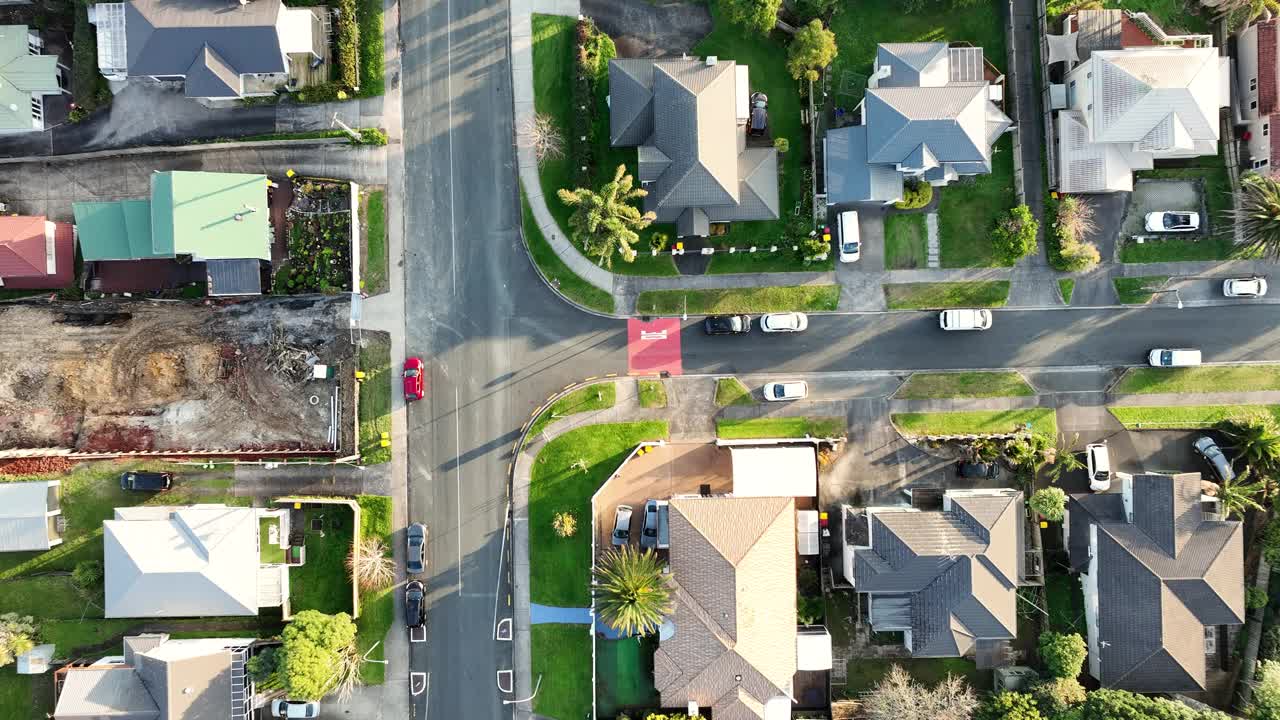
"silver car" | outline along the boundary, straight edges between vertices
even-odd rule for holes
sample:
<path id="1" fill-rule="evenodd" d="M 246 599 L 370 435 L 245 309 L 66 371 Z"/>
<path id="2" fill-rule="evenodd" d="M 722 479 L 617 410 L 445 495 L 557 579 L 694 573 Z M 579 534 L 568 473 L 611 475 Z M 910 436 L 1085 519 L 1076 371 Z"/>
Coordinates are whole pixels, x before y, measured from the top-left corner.
<path id="1" fill-rule="evenodd" d="M 408 527 L 406 534 L 407 543 L 406 552 L 406 561 L 407 571 L 412 574 L 422 573 L 425 568 L 425 548 L 427 532 L 425 524 L 415 523 Z"/>
<path id="2" fill-rule="evenodd" d="M 630 530 L 633 514 L 633 508 L 628 505 L 619 505 L 615 512 L 615 522 L 611 537 L 611 543 L 615 546 L 626 546 L 630 541 Z"/>

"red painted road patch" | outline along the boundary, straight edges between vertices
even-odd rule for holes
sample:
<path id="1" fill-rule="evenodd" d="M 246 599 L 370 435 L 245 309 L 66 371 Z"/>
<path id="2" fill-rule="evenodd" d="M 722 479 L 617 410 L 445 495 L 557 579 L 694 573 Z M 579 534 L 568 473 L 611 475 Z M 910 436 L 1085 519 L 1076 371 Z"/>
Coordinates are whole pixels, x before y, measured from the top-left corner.
<path id="1" fill-rule="evenodd" d="M 645 322 L 634 319 L 628 319 L 628 373 L 634 375 L 656 374 L 665 371 L 673 375 L 682 375 L 680 327 L 680 319 L 668 318 Z"/>

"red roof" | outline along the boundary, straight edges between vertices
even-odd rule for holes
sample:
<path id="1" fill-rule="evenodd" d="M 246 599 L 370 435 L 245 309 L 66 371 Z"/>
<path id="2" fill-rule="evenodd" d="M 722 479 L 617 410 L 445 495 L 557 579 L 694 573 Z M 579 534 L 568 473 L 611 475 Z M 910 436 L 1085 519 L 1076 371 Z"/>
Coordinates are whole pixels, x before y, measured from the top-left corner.
<path id="1" fill-rule="evenodd" d="M 46 269 L 45 216 L 0 216 L 0 278 L 42 276 L 47 274 Z"/>
<path id="2" fill-rule="evenodd" d="M 44 218 L 7 218 L 0 218 L 0 275 L 3 279 L 5 288 L 13 289 L 61 289 L 71 284 L 74 278 L 75 251 L 74 230 L 72 223 L 54 222 L 55 263 L 55 272 L 51 274 L 45 273 Z M 12 219 L 31 220 L 39 220 L 39 244 L 38 273 L 29 272 L 25 275 L 10 275 L 5 271 L 7 259 L 20 256 L 10 252 L 14 244 L 6 242 L 5 225 L 4 221 Z"/>
<path id="3" fill-rule="evenodd" d="M 1277 88 L 1276 70 L 1277 54 L 1277 30 L 1276 19 L 1257 24 L 1258 82 L 1258 110 L 1261 115 L 1269 115 L 1276 110 Z"/>

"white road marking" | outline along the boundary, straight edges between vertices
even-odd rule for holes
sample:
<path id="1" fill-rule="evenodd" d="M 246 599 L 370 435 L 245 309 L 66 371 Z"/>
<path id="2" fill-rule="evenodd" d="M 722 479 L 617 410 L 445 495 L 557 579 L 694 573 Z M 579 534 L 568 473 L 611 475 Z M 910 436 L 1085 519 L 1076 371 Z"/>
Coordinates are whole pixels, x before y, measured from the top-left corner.
<path id="1" fill-rule="evenodd" d="M 497 638 L 498 614 L 498 598 L 501 587 L 502 579 L 502 570 L 504 565 L 505 547 L 508 526 L 507 519 L 510 515 L 511 507 L 508 501 L 503 518 L 503 534 L 497 566 L 497 577 L 495 583 L 494 597 L 493 626 L 494 639 Z"/>
<path id="2" fill-rule="evenodd" d="M 460 409 L 459 390 L 455 385 L 455 408 L 454 412 L 455 424 L 455 468 L 457 515 L 456 536 L 457 547 L 458 593 L 461 597 L 463 590 L 462 545 L 462 507 L 460 445 Z"/>
<path id="3" fill-rule="evenodd" d="M 454 203 L 454 190 L 455 180 L 453 142 L 452 102 L 453 98 L 452 90 L 451 29 L 452 24 L 451 1 L 446 0 L 446 51 L 447 67 L 446 71 L 447 93 L 447 119 L 448 125 L 450 174 L 449 183 L 450 204 L 451 276 L 454 296 L 457 296 L 456 273 L 457 262 L 456 253 L 456 229 Z"/>

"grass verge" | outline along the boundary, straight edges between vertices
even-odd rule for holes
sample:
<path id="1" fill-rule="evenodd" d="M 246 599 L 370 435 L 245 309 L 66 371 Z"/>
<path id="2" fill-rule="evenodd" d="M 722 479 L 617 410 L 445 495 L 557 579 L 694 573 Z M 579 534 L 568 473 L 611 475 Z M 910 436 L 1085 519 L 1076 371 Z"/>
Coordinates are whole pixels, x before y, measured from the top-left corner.
<path id="1" fill-rule="evenodd" d="M 715 401 L 716 405 L 722 407 L 733 405 L 750 405 L 756 403 L 750 391 L 741 381 L 734 377 L 717 379 Z"/>
<path id="2" fill-rule="evenodd" d="M 975 281 L 970 282 L 912 283 L 888 284 L 883 286 L 889 309 L 932 309 L 962 307 L 1002 307 L 1007 301 L 1010 285 L 1010 281 Z"/>
<path id="3" fill-rule="evenodd" d="M 558 720 L 575 720 L 592 717 L 592 652 L 589 625 L 536 624 L 531 626 L 531 674 L 542 678 L 542 684 L 532 705 L 538 715 Z"/>
<path id="4" fill-rule="evenodd" d="M 892 414 L 892 421 L 904 434 L 913 435 L 998 434 L 1012 433 L 1024 430 L 1029 423 L 1032 431 L 1056 437 L 1057 433 L 1056 412 L 1051 408 L 1028 408 L 1015 410 Z"/>
<path id="5" fill-rule="evenodd" d="M 839 286 L 831 285 L 787 286 L 709 290 L 666 290 L 641 292 L 637 301 L 637 312 L 649 314 L 706 314 L 785 311 L 834 311 L 839 302 Z"/>
<path id="6" fill-rule="evenodd" d="M 1070 305 L 1075 285 L 1075 279 L 1062 279 L 1058 281 L 1058 286 L 1062 297 L 1065 304 Z"/>
<path id="7" fill-rule="evenodd" d="M 647 380 L 638 380 L 638 398 L 640 406 L 644 408 L 663 408 L 667 406 L 667 396 L 665 387 L 662 381 Z"/>
<path id="8" fill-rule="evenodd" d="M 717 419 L 717 437 L 728 439 L 793 438 L 816 437 L 821 438 L 840 437 L 846 435 L 846 419 L 838 417 L 771 417 L 751 419 Z"/>
<path id="9" fill-rule="evenodd" d="M 1280 422 L 1280 405 L 1205 405 L 1203 406 L 1113 406 L 1108 408 L 1109 412 L 1123 425 L 1128 429 L 1196 429 L 1213 427 L 1225 420 L 1236 417 L 1260 413 L 1269 415 L 1274 419 Z"/>
<path id="10" fill-rule="evenodd" d="M 376 97 L 385 94 L 383 6 L 382 0 L 357 0 L 357 19 L 359 26 L 360 86 L 359 97 Z"/>
<path id="11" fill-rule="evenodd" d="M 381 189 L 368 194 L 363 214 L 365 230 L 364 234 L 366 249 L 363 267 L 364 274 L 363 283 L 365 292 L 371 296 L 384 292 L 388 289 L 388 257 L 387 250 L 385 193 Z"/>
<path id="12" fill-rule="evenodd" d="M 536 418 L 529 431 L 529 436 L 536 436 L 554 421 L 568 415 L 605 409 L 613 407 L 616 401 L 616 388 L 613 381 L 594 384 L 578 389 L 560 398 Z"/>
<path id="13" fill-rule="evenodd" d="M 887 215 L 884 221 L 885 245 L 885 269 L 908 269 L 923 268 L 927 266 L 927 236 L 926 221 L 924 213 L 896 214 Z"/>
<path id="14" fill-rule="evenodd" d="M 1280 391 L 1280 364 L 1272 365 L 1245 365 L 1163 369 L 1159 368 L 1130 368 L 1111 391 L 1118 394 L 1138 394 L 1165 393 L 1188 394 L 1213 392 Z"/>
<path id="15" fill-rule="evenodd" d="M 1120 304 L 1147 304 L 1155 294 L 1152 292 L 1168 281 L 1169 276 L 1137 276 L 1113 278 L 1113 282 Z"/>
<path id="16" fill-rule="evenodd" d="M 384 640 L 394 621 L 394 594 L 398 588 L 391 587 L 379 591 L 361 592 L 361 616 L 356 619 L 357 631 L 357 649 L 371 660 L 384 660 Z M 356 498 L 361 510 L 361 538 L 374 536 L 382 538 L 388 549 L 392 548 L 392 499 L 386 496 L 370 495 L 361 495 Z M 368 685 L 382 684 L 385 680 L 385 666 L 378 662 L 367 662 L 361 665 L 361 680 Z"/>
<path id="17" fill-rule="evenodd" d="M 530 594 L 532 602 L 563 607 L 584 607 L 590 603 L 591 497 L 640 441 L 665 438 L 669 432 L 666 422 L 641 422 L 587 426 L 570 431 L 548 442 L 539 453 L 532 468 L 529 495 Z M 558 512 L 569 512 L 578 520 L 578 533 L 568 538 L 560 538 L 553 529 L 553 519 Z M 575 671 L 574 667 L 553 665 L 556 674 Z M 589 655 L 582 665 L 590 672 Z M 539 653 L 534 650 L 535 664 Z"/>
<path id="18" fill-rule="evenodd" d="M 531 207 L 522 189 L 523 223 L 523 233 L 526 245 L 535 265 L 547 281 L 557 288 L 559 292 L 577 304 L 604 314 L 612 314 L 614 310 L 614 301 L 612 295 L 581 278 L 559 257 L 543 235 L 533 216 Z"/>
<path id="19" fill-rule="evenodd" d="M 391 389 L 392 380 L 389 338 L 372 335 L 367 347 L 361 348 L 359 354 L 359 366 L 366 376 L 359 389 L 359 445 L 362 464 L 369 465 L 391 462 L 391 448 L 381 446 L 381 433 L 390 433 Z"/>
<path id="20" fill-rule="evenodd" d="M 894 397 L 901 399 L 961 398 L 975 398 L 1029 396 L 1036 394 L 1018 372 L 1001 372 L 913 373 L 898 390 Z"/>
<path id="21" fill-rule="evenodd" d="M 353 540 L 352 516 L 349 509 L 339 505 L 327 505 L 304 510 L 305 544 L 306 563 L 302 565 L 289 567 L 290 604 L 293 614 L 309 608 L 328 614 L 340 612 L 351 613 L 351 580 L 344 564 Z M 323 532 L 312 531 L 311 526 L 313 518 L 323 518 Z M 334 520 L 341 518 L 340 527 L 335 527 Z"/>

